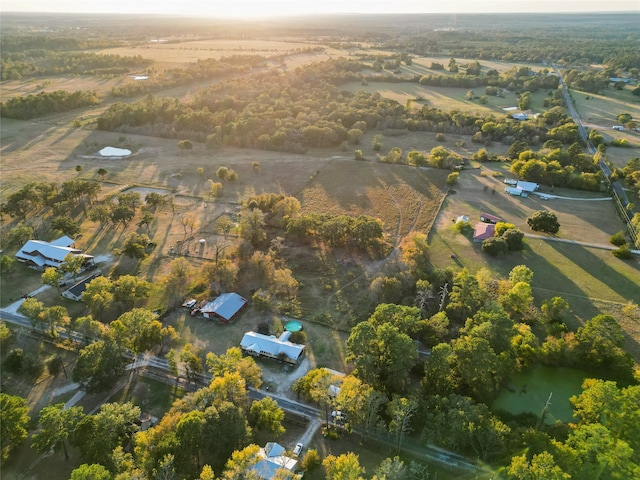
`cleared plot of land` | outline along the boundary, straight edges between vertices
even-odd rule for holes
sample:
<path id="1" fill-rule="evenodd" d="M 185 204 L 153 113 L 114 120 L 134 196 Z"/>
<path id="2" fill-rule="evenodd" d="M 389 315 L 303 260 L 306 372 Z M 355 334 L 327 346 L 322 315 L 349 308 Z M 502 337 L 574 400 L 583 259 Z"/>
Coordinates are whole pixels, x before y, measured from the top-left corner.
<path id="1" fill-rule="evenodd" d="M 392 242 L 403 237 L 413 230 L 426 230 L 438 211 L 442 196 L 442 192 L 438 185 L 444 185 L 447 172 L 435 170 L 426 170 L 400 165 L 394 165 L 346 160 L 334 160 L 319 172 L 300 194 L 302 209 L 304 213 L 318 212 L 335 214 L 370 215 L 380 218 L 384 224 L 385 231 L 392 236 Z"/>
<path id="2" fill-rule="evenodd" d="M 235 55 L 258 55 L 267 57 L 277 55 L 297 53 L 304 49 L 319 47 L 324 48 L 322 44 L 291 41 L 259 40 L 233 40 L 212 39 L 208 40 L 199 40 L 180 42 L 150 42 L 145 44 L 106 49 L 97 53 L 114 54 L 125 56 L 139 55 L 145 58 L 154 60 L 158 69 L 174 68 L 203 59 L 228 57 Z"/>
<path id="3" fill-rule="evenodd" d="M 83 76 L 69 76 L 43 77 L 27 79 L 2 81 L 1 92 L 3 101 L 15 96 L 22 95 L 24 96 L 44 92 L 50 92 L 58 90 L 64 90 L 70 92 L 81 90 L 87 90 L 94 91 L 101 97 L 108 95 L 113 87 L 118 85 L 125 79 L 121 77 L 105 78 L 85 75 Z"/>
<path id="4" fill-rule="evenodd" d="M 576 108 L 581 117 L 582 122 L 589 128 L 598 130 L 603 136 L 607 144 L 613 140 L 624 140 L 628 141 L 628 147 L 607 147 L 607 157 L 615 166 L 622 167 L 632 158 L 640 156 L 640 133 L 627 128 L 623 131 L 612 130 L 612 126 L 619 124 L 616 119 L 620 113 L 629 113 L 635 121 L 640 121 L 640 99 L 630 94 L 630 86 L 621 91 L 609 89 L 604 93 L 598 94 L 587 93 L 573 90 L 572 94 Z"/>
<path id="5" fill-rule="evenodd" d="M 489 96 L 486 104 L 481 104 L 478 99 L 470 100 L 465 98 L 468 91 L 473 89 L 476 96 L 484 96 L 486 87 L 481 86 L 474 89 L 466 88 L 442 87 L 427 86 L 411 82 L 394 83 L 390 82 L 371 82 L 363 86 L 361 82 L 349 82 L 341 85 L 342 89 L 353 92 L 362 91 L 369 93 L 378 93 L 384 97 L 394 100 L 404 105 L 411 103 L 414 109 L 424 106 L 437 108 L 446 111 L 456 110 L 481 114 L 493 114 L 499 116 L 505 116 L 509 114 L 503 108 L 517 106 L 518 102 L 517 95 L 512 92 L 506 93 L 504 97 Z M 531 111 L 540 112 L 544 111 L 543 102 L 546 92 L 537 92 L 531 96 Z"/>
<path id="6" fill-rule="evenodd" d="M 612 89 L 607 89 L 604 93 L 595 94 L 572 90 L 573 99 L 577 110 L 581 117 L 582 121 L 586 124 L 592 123 L 597 125 L 610 127 L 617 124 L 616 117 L 622 113 L 629 113 L 636 121 L 640 120 L 640 98 L 632 95 L 629 88 L 619 91 Z"/>
<path id="7" fill-rule="evenodd" d="M 534 273 L 532 285 L 534 294 L 538 301 L 555 296 L 563 296 L 571 305 L 571 315 L 567 322 L 570 328 L 576 328 L 598 313 L 612 313 L 625 329 L 625 348 L 633 354 L 636 361 L 640 361 L 640 333 L 637 323 L 640 319 L 626 318 L 621 312 L 621 306 L 629 301 L 640 302 L 640 262 L 637 257 L 629 261 L 618 260 L 607 250 L 531 238 L 525 239 L 526 247 L 521 253 L 515 252 L 494 258 L 482 253 L 481 245 L 452 229 L 453 220 L 464 213 L 474 226 L 481 212 L 493 213 L 527 233 L 532 233 L 526 223 L 526 217 L 538 210 L 548 210 L 557 214 L 561 228 L 557 237 L 609 246 L 609 236 L 623 228 L 611 201 L 587 201 L 552 199 L 544 201 L 533 195 L 527 198 L 511 197 L 503 192 L 504 186 L 499 179 L 488 176 L 481 176 L 477 170 L 462 171 L 455 195 L 448 195 L 430 238 L 432 259 L 437 266 L 458 269 L 465 268 L 474 273 L 483 268 L 505 277 L 514 266 L 525 263 Z M 595 193 L 555 189 L 554 194 L 576 197 L 595 197 Z M 490 164 L 488 168 L 500 168 Z"/>

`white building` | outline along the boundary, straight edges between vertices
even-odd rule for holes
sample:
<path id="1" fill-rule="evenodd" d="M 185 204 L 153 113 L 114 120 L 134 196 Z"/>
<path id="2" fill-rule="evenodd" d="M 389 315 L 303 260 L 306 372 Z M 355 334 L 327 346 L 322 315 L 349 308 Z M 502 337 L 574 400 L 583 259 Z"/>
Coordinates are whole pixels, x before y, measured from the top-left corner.
<path id="1" fill-rule="evenodd" d="M 73 247 L 74 243 L 73 239 L 67 236 L 63 236 L 51 242 L 47 242 L 38 240 L 29 240 L 23 246 L 15 255 L 18 261 L 24 263 L 31 268 L 39 270 L 44 270 L 49 267 L 53 267 L 57 268 L 64 262 L 64 258 L 69 254 L 84 256 L 85 263 L 92 260 L 93 256 L 83 254 L 81 250 Z"/>
<path id="2" fill-rule="evenodd" d="M 278 337 L 265 335 L 251 331 L 244 334 L 240 344 L 242 350 L 248 354 L 254 356 L 262 356 L 286 362 L 292 364 L 296 364 L 303 358 L 306 346 L 293 343 L 288 341 L 291 332 L 285 331 Z"/>

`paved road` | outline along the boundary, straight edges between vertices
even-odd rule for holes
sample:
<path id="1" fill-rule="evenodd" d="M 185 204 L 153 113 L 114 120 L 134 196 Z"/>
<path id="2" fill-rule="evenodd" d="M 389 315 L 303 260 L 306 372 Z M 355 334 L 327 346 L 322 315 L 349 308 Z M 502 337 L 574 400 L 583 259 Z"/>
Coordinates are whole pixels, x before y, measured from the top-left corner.
<path id="1" fill-rule="evenodd" d="M 176 380 L 169 372 L 167 360 L 147 353 L 135 356 L 128 351 L 124 356 L 133 361 L 127 366 L 127 370 L 133 370 L 148 377 L 170 384 L 176 384 L 185 389 L 192 391 L 210 384 L 212 376 L 206 372 L 197 376 L 195 382 L 187 382 L 184 376 Z M 443 465 L 464 472 L 479 472 L 479 468 L 468 459 L 457 454 L 432 445 L 422 445 L 415 442 L 404 441 L 402 446 L 402 450 L 418 458 Z M 310 430 L 316 431 L 322 422 L 323 412 L 319 409 L 309 405 L 261 390 L 249 387 L 248 396 L 256 401 L 268 396 L 272 397 L 283 410 L 306 418 L 310 421 Z M 0 319 L 25 328 L 32 329 L 30 321 L 22 315 L 2 308 L 0 312 Z M 58 332 L 59 336 L 63 338 L 73 338 L 84 342 L 84 337 L 76 332 L 66 330 Z M 378 441 L 393 447 L 394 442 L 388 435 L 380 434 L 373 437 Z M 40 333 L 47 334 L 43 330 L 39 329 Z"/>

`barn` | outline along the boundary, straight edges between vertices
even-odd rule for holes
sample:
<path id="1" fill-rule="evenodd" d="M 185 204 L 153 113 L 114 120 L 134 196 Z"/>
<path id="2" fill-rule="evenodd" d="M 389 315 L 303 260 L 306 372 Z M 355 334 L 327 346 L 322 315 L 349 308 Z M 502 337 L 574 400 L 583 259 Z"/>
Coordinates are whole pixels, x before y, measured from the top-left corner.
<path id="1" fill-rule="evenodd" d="M 235 293 L 226 293 L 219 295 L 216 299 L 205 304 L 200 310 L 204 317 L 210 319 L 217 319 L 224 323 L 230 323 L 232 319 L 247 303 L 246 299 Z"/>

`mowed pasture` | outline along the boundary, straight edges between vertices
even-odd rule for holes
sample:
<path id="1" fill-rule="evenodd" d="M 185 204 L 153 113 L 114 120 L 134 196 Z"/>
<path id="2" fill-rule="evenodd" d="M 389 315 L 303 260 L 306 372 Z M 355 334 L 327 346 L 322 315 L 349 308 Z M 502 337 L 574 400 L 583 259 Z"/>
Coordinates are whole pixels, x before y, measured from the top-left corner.
<path id="1" fill-rule="evenodd" d="M 507 116 L 511 112 L 503 111 L 504 107 L 514 107 L 518 105 L 518 96 L 512 92 L 506 93 L 504 97 L 488 96 L 486 105 L 481 104 L 478 99 L 470 100 L 466 98 L 467 92 L 472 89 L 477 97 L 485 95 L 485 87 L 481 86 L 474 89 L 449 87 L 438 87 L 423 85 L 412 82 L 370 82 L 366 86 L 359 82 L 349 82 L 341 85 L 342 89 L 353 92 L 362 91 L 369 93 L 378 93 L 382 96 L 396 101 L 404 105 L 410 104 L 415 110 L 423 106 L 437 108 L 447 112 L 455 110 L 483 115 L 493 114 L 497 116 Z M 531 111 L 539 113 L 544 111 L 543 102 L 546 92 L 537 92 L 531 96 Z"/>
<path id="2" fill-rule="evenodd" d="M 257 55 L 268 57 L 298 53 L 302 50 L 317 47 L 325 48 L 325 46 L 319 43 L 296 41 L 287 41 L 252 39 L 201 39 L 203 40 L 155 42 L 150 41 L 146 43 L 113 48 L 103 49 L 97 53 L 126 56 L 139 55 L 155 62 L 154 66 L 158 70 L 183 67 L 187 64 L 210 58 L 218 59 L 238 55 Z"/>
<path id="3" fill-rule="evenodd" d="M 557 214 L 561 226 L 557 238 L 591 243 L 608 247 L 610 235 L 624 228 L 611 201 L 597 201 L 553 199 L 543 200 L 533 195 L 526 198 L 512 197 L 504 193 L 504 185 L 500 179 L 491 176 L 491 170 L 501 171 L 499 163 L 482 166 L 488 174 L 482 177 L 479 170 L 469 170 L 461 172 L 459 184 L 455 188 L 456 193 L 447 196 L 430 237 L 432 260 L 436 266 L 457 270 L 465 268 L 474 273 L 485 268 L 497 276 L 506 276 L 513 267 L 520 264 L 527 265 L 534 273 L 532 287 L 537 303 L 554 296 L 561 296 L 569 302 L 572 309 L 566 323 L 574 330 L 599 313 L 613 314 L 625 331 L 625 347 L 640 363 L 640 331 L 638 327 L 639 318 L 628 317 L 621 310 L 622 306 L 630 301 L 640 304 L 640 261 L 637 257 L 626 261 L 615 258 L 609 250 L 552 241 L 557 237 L 543 235 L 549 239 L 525 238 L 525 249 L 521 252 L 512 252 L 494 258 L 482 252 L 480 243 L 474 243 L 469 236 L 462 235 L 452 228 L 453 222 L 459 215 L 467 215 L 472 225 L 477 223 L 481 212 L 495 214 L 528 234 L 534 234 L 526 223 L 526 218 L 537 210 L 546 210 Z M 604 195 L 555 188 L 553 194 L 581 198 L 591 198 Z"/>
<path id="4" fill-rule="evenodd" d="M 617 147 L 607 146 L 607 157 L 616 167 L 623 167 L 631 158 L 640 156 L 640 132 L 634 131 L 627 128 L 623 131 L 612 130 L 613 125 L 619 125 L 617 118 L 618 114 L 629 113 L 636 122 L 640 122 L 640 98 L 633 96 L 630 92 L 632 87 L 628 87 L 620 91 L 610 88 L 599 94 L 594 94 L 572 90 L 572 94 L 576 108 L 585 126 L 590 129 L 599 130 L 607 144 L 614 140 L 625 140 L 629 143 L 627 147 Z"/>

